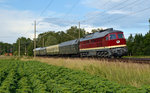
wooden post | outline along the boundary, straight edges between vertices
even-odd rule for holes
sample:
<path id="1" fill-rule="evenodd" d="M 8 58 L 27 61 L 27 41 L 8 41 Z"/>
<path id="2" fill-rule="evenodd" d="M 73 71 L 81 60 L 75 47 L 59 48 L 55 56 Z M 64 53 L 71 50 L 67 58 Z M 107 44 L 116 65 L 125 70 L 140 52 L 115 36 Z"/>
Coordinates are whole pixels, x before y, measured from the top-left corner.
<path id="1" fill-rule="evenodd" d="M 80 39 L 80 21 L 79 23 L 79 41 Z"/>
<path id="2" fill-rule="evenodd" d="M 34 49 L 36 49 L 36 21 L 34 21 Z M 34 51 L 34 59 L 36 56 L 36 51 Z"/>
<path id="3" fill-rule="evenodd" d="M 19 38 L 18 49 L 18 55 L 20 58 L 20 40 Z"/>
<path id="4" fill-rule="evenodd" d="M 43 38 L 43 48 L 44 46 L 44 36 Z"/>

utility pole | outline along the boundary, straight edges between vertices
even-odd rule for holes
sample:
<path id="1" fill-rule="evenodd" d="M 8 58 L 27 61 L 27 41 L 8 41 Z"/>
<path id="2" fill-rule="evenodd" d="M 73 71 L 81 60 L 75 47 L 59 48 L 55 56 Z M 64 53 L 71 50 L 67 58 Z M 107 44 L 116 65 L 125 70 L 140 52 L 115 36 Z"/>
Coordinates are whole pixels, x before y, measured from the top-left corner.
<path id="1" fill-rule="evenodd" d="M 43 48 L 44 46 L 44 36 L 43 38 Z"/>
<path id="2" fill-rule="evenodd" d="M 80 21 L 79 23 L 79 41 L 80 39 Z"/>
<path id="3" fill-rule="evenodd" d="M 149 20 L 149 32 L 150 30 L 150 18 Z"/>
<path id="4" fill-rule="evenodd" d="M 20 58 L 20 40 L 19 38 L 18 49 L 18 55 Z"/>
<path id="5" fill-rule="evenodd" d="M 26 46 L 25 44 L 25 57 L 27 55 L 27 51 Z"/>
<path id="6" fill-rule="evenodd" d="M 36 49 L 36 21 L 34 21 L 34 49 Z M 34 59 L 36 56 L 36 51 L 34 51 Z"/>

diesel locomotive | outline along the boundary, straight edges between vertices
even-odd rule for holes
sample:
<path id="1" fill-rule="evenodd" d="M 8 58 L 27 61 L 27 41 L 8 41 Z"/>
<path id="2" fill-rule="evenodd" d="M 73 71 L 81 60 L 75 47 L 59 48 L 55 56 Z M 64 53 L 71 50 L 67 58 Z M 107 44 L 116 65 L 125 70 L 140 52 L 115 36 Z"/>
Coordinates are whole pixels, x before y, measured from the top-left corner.
<path id="1" fill-rule="evenodd" d="M 126 40 L 125 39 L 123 32 L 118 30 L 114 30 L 113 28 L 108 28 L 110 29 L 101 30 L 97 32 L 93 33 L 87 35 L 82 38 L 69 41 L 65 42 L 59 44 L 46 47 L 37 48 L 33 50 L 36 54 L 38 56 L 72 56 L 89 57 L 91 56 L 96 57 L 117 57 L 121 58 L 123 56 L 127 54 Z"/>

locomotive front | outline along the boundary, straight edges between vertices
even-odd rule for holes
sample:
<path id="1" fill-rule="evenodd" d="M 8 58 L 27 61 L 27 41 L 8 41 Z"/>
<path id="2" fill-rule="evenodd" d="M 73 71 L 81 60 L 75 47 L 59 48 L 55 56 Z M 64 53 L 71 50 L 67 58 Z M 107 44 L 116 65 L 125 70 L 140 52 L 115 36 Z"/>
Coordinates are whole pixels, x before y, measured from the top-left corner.
<path id="1" fill-rule="evenodd" d="M 122 31 L 118 31 L 116 32 L 110 33 L 105 36 L 107 44 L 106 48 L 107 47 L 108 48 L 111 55 L 111 57 L 121 57 L 127 54 L 126 40 Z"/>

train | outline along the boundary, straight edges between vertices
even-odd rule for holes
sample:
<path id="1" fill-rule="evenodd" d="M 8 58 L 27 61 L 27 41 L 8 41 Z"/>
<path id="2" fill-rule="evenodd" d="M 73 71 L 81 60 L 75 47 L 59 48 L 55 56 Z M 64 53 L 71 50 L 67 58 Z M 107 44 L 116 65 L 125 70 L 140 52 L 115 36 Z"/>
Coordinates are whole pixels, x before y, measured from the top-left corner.
<path id="1" fill-rule="evenodd" d="M 125 55 L 126 55 L 128 50 L 126 44 L 126 40 L 124 36 L 123 31 L 117 30 L 112 29 L 114 28 L 108 28 L 108 29 L 97 31 L 98 32 L 88 34 L 83 37 L 79 39 L 72 40 L 55 45 L 45 47 L 41 47 L 34 49 L 33 48 L 33 52 L 35 52 L 36 56 L 67 56 L 71 57 L 71 56 L 88 57 L 103 57 L 112 58 L 116 57 L 120 58 Z"/>

